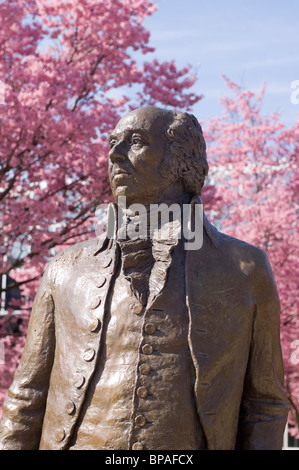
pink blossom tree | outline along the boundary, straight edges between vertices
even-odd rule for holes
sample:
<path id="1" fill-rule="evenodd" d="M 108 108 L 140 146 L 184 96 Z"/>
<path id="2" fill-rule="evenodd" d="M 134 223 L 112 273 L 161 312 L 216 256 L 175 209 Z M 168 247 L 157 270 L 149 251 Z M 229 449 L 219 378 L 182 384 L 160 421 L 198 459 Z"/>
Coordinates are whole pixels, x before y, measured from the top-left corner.
<path id="1" fill-rule="evenodd" d="M 4 104 L 0 104 L 1 135 L 0 144 L 1 161 L 0 174 L 1 225 L 0 242 L 1 272 L 10 274 L 31 299 L 36 283 L 53 248 L 70 244 L 89 234 L 93 229 L 92 221 L 97 204 L 110 200 L 110 192 L 107 175 L 107 135 L 124 111 L 147 104 L 160 104 L 187 109 L 201 98 L 187 91 L 196 80 L 188 67 L 178 71 L 174 62 L 159 63 L 156 59 L 138 64 L 136 53 L 142 56 L 154 50 L 148 46 L 149 33 L 142 25 L 144 18 L 154 12 L 155 8 L 150 0 L 61 0 L 13 0 L 9 2 L 0 2 L 1 25 L 0 38 L 0 59 L 1 85 L 5 98 Z M 132 86 L 136 88 L 133 100 L 128 93 Z"/>
<path id="2" fill-rule="evenodd" d="M 195 79 L 189 66 L 179 70 L 173 61 L 160 63 L 155 59 L 145 60 L 145 55 L 155 51 L 149 45 L 149 33 L 143 26 L 143 19 L 154 12 L 156 8 L 150 0 L 23 0 L 0 1 L 1 28 L 0 33 L 0 199 L 1 203 L 0 216 L 0 274 L 8 274 L 13 280 L 8 283 L 7 290 L 16 286 L 22 289 L 22 309 L 29 308 L 47 260 L 59 249 L 89 236 L 95 236 L 94 227 L 95 210 L 98 204 L 109 201 L 111 197 L 107 173 L 107 137 L 119 118 L 125 111 L 148 104 L 188 109 L 201 98 L 190 91 Z M 0 339 L 5 346 L 6 357 L 5 365 L 1 365 L 1 388 L 6 390 L 23 346 L 22 336 L 13 334 L 7 336 L 4 330 L 7 322 L 2 323 L 2 335 Z"/>
<path id="3" fill-rule="evenodd" d="M 286 386 L 292 407 L 289 421 L 297 426 L 293 432 L 298 435 L 299 421 L 299 304 L 298 298 L 299 274 L 298 260 L 299 256 L 298 228 L 299 188 L 298 166 L 299 160 L 299 120 L 288 130 L 281 121 L 279 115 L 274 113 L 269 116 L 262 115 L 262 105 L 264 89 L 257 95 L 240 87 L 224 77 L 233 95 L 222 99 L 224 112 L 220 118 L 210 120 L 205 129 L 210 165 L 210 181 L 216 186 L 219 200 L 211 215 L 224 232 L 258 246 L 266 252 L 272 266 L 281 301 L 281 335 L 286 377 Z"/>
<path id="4" fill-rule="evenodd" d="M 111 199 L 107 173 L 107 135 L 121 115 L 130 109 L 149 104 L 189 110 L 200 98 L 189 91 L 195 80 L 189 67 L 178 70 L 174 62 L 143 61 L 143 57 L 154 50 L 149 47 L 149 33 L 142 25 L 144 18 L 156 10 L 149 0 L 23 0 L 0 1 L 1 26 L 0 43 L 1 96 L 0 101 L 0 216 L 1 222 L 0 243 L 1 273 L 9 274 L 14 280 L 9 287 L 21 287 L 29 308 L 46 261 L 59 249 L 94 235 L 94 218 L 96 206 Z M 298 187 L 299 121 L 287 130 L 277 114 L 263 116 L 261 112 L 263 92 L 257 96 L 226 79 L 236 98 L 223 98 L 224 114 L 204 125 L 210 164 L 210 184 L 204 190 L 204 199 L 211 216 L 224 231 L 259 246 L 267 252 L 274 271 L 282 304 L 281 334 L 288 393 L 293 406 L 290 421 L 298 424 L 299 390 L 298 363 L 295 349 L 299 336 L 298 301 L 296 297 L 298 278 L 296 229 L 298 213 Z M 0 323 L 0 339 L 5 347 L 5 364 L 0 364 L 0 406 L 23 348 L 26 319 L 19 328 L 8 317 Z"/>

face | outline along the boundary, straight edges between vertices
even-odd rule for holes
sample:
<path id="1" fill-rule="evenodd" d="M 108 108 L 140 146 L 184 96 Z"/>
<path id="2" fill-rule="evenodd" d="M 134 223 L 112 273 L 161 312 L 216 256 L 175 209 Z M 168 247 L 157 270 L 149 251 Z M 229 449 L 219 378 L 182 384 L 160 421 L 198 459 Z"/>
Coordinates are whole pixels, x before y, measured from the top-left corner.
<path id="1" fill-rule="evenodd" d="M 126 196 L 128 204 L 137 203 L 145 204 L 156 203 L 160 201 L 168 187 L 169 183 L 166 178 L 161 176 L 159 172 L 159 168 L 164 156 L 166 147 L 166 137 L 163 131 L 165 124 L 166 113 L 156 108 L 145 108 L 131 112 L 120 120 L 109 139 L 110 148 L 109 157 L 109 174 L 112 192 L 116 201 L 119 196 Z"/>

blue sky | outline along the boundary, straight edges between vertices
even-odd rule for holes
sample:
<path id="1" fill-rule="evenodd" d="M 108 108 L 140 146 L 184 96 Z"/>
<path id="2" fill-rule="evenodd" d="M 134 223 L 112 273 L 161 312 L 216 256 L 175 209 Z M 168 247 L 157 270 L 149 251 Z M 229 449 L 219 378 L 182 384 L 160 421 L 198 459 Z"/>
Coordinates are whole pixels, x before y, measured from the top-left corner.
<path id="1" fill-rule="evenodd" d="M 268 114 L 274 111 L 280 112 L 283 120 L 288 126 L 293 124 L 299 113 L 299 105 L 292 104 L 290 98 L 292 92 L 291 81 L 299 79 L 299 0 L 226 0 L 155 0 L 159 10 L 150 17 L 146 19 L 144 25 L 151 33 L 150 45 L 156 48 L 155 55 L 160 61 L 174 59 L 179 67 L 191 64 L 197 71 L 197 81 L 193 89 L 196 93 L 204 95 L 204 99 L 194 106 L 193 112 L 201 122 L 221 114 L 222 110 L 218 100 L 220 96 L 230 94 L 221 75 L 224 74 L 237 83 L 255 92 L 259 91 L 265 81 L 266 89 L 263 112 Z"/>

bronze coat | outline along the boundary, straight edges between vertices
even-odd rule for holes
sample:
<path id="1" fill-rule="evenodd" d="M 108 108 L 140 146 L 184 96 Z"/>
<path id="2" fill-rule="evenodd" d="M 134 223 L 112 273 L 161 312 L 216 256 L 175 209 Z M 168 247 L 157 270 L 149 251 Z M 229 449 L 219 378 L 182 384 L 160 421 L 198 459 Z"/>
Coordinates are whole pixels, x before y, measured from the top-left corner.
<path id="1" fill-rule="evenodd" d="M 196 373 L 195 394 L 197 408 L 209 449 L 280 449 L 288 408 L 283 388 L 283 369 L 279 335 L 279 301 L 270 266 L 264 252 L 248 244 L 220 233 L 205 219 L 203 248 L 196 251 L 186 251 L 185 275 L 189 318 L 189 344 Z M 115 270 L 115 245 L 104 236 L 80 243 L 62 252 L 49 263 L 34 302 L 25 349 L 3 409 L 0 444 L 0 449 L 66 449 L 75 427 L 84 398 L 95 368 L 101 339 L 101 329 L 107 296 Z"/>

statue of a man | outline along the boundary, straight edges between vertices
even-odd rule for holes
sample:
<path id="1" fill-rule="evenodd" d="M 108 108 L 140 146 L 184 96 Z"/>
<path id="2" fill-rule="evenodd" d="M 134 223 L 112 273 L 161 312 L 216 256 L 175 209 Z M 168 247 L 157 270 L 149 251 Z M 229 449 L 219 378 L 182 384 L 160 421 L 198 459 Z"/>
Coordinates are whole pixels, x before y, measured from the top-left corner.
<path id="1" fill-rule="evenodd" d="M 195 249 L 186 249 L 183 236 L 153 236 L 147 229 L 146 236 L 119 236 L 119 228 L 133 227 L 135 204 L 145 208 L 146 220 L 151 207 L 176 205 L 180 208 L 191 206 L 189 223 L 197 229 L 192 213 L 201 205 L 200 194 L 208 168 L 201 126 L 193 115 L 149 107 L 132 111 L 121 119 L 110 137 L 109 173 L 114 199 L 125 198 L 128 209 L 122 209 L 124 217 L 110 238 L 105 233 L 91 240 L 77 244 L 60 253 L 49 263 L 34 302 L 24 351 L 3 409 L 0 449 L 42 449 L 179 450 L 280 449 L 289 406 L 283 388 L 283 371 L 279 332 L 279 300 L 266 254 L 256 247 L 221 233 L 203 216 L 202 243 Z M 158 222 L 154 232 L 159 235 L 164 226 L 174 229 L 174 219 L 163 224 Z M 115 215 L 121 210 L 115 203 Z"/>

